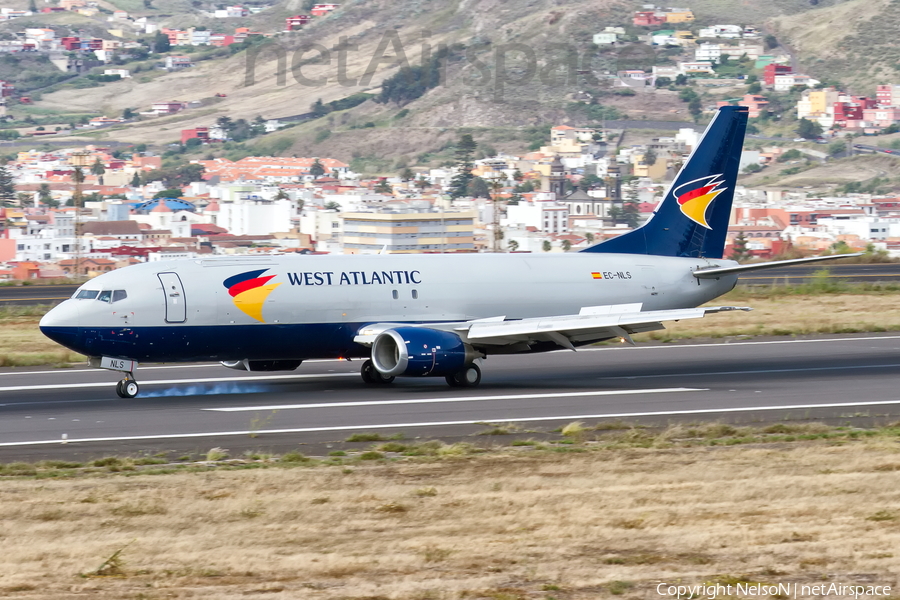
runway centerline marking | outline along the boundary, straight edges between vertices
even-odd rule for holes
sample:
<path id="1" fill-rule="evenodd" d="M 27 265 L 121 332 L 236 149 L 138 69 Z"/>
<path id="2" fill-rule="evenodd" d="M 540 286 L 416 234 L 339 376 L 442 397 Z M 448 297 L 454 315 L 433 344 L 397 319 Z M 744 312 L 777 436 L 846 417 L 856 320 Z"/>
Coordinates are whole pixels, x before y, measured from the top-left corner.
<path id="1" fill-rule="evenodd" d="M 753 370 L 726 371 L 712 372 L 680 373 L 625 376 L 599 377 L 600 380 L 630 380 L 656 378 L 679 377 L 717 376 L 724 375 L 755 374 L 789 373 L 794 372 L 848 370 L 887 368 L 899 368 L 900 364 L 887 364 L 885 365 L 869 365 L 839 366 L 781 369 Z"/>
<path id="2" fill-rule="evenodd" d="M 200 410 L 218 412 L 243 412 L 263 410 L 276 410 L 373 406 L 441 403 L 476 402 L 496 400 L 555 398 L 647 394 L 710 391 L 706 388 L 679 388 L 640 389 L 636 390 L 610 390 L 578 392 L 541 393 L 485 396 L 420 398 L 416 399 L 363 401 L 324 403 L 275 405 L 215 408 L 205 408 Z"/>
<path id="3" fill-rule="evenodd" d="M 230 431 L 91 438 L 76 438 L 0 443 L 0 447 L 81 443 L 204 438 L 222 436 L 240 436 L 270 434 L 304 433 L 382 429 L 393 429 L 483 424 L 487 422 L 532 422 L 589 419 L 614 419 L 665 416 L 733 413 L 760 411 L 813 409 L 818 408 L 840 408 L 870 406 L 900 405 L 900 399 L 884 401 L 831 403 L 776 406 L 749 406 L 745 407 L 618 413 L 564 415 L 541 417 L 523 417 L 497 416 L 472 420 L 355 425 L 263 430 Z"/>

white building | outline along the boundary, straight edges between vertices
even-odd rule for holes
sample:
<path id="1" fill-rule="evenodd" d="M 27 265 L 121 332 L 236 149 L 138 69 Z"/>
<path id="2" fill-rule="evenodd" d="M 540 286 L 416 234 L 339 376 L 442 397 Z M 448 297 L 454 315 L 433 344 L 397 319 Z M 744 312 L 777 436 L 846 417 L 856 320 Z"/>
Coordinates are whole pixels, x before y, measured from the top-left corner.
<path id="1" fill-rule="evenodd" d="M 263 235 L 278 232 L 288 232 L 292 227 L 292 202 L 288 200 L 271 201 L 255 200 L 246 200 L 235 202 L 220 202 L 217 220 L 217 225 L 226 229 L 233 235 Z"/>
<path id="2" fill-rule="evenodd" d="M 698 34 L 700 38 L 718 38 L 735 39 L 743 37 L 744 33 L 744 29 L 738 25 L 714 25 L 708 28 L 701 28 Z"/>
<path id="3" fill-rule="evenodd" d="M 709 61 L 715 63 L 719 63 L 722 51 L 722 47 L 718 44 L 712 43 L 701 43 L 695 51 L 695 61 Z"/>
<path id="4" fill-rule="evenodd" d="M 614 45 L 617 41 L 618 34 L 611 32 L 602 32 L 593 35 L 593 43 L 597 45 Z"/>
<path id="5" fill-rule="evenodd" d="M 814 79 L 807 75 L 796 73 L 791 74 L 777 75 L 774 76 L 773 90 L 782 92 L 789 91 L 791 88 L 798 85 L 806 86 L 811 88 L 820 83 L 819 81 Z"/>
<path id="6" fill-rule="evenodd" d="M 568 232 L 569 206 L 554 202 L 527 202 L 523 201 L 516 205 L 507 206 L 507 217 L 500 223 L 505 226 L 535 227 L 540 231 L 546 233 L 562 234 Z"/>

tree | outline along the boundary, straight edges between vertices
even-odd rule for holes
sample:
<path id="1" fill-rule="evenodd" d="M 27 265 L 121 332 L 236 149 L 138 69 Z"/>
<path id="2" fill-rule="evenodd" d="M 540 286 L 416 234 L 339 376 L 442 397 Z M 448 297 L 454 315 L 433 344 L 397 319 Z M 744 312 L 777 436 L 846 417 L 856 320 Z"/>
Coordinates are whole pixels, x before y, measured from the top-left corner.
<path id="1" fill-rule="evenodd" d="M 390 183 L 386 179 L 382 179 L 376 185 L 373 189 L 376 193 L 389 194 L 393 194 L 393 189 Z"/>
<path id="2" fill-rule="evenodd" d="M 459 198 L 466 195 L 468 186 L 474 177 L 471 172 L 474 166 L 473 161 L 474 151 L 478 147 L 471 134 L 463 134 L 457 144 L 455 156 L 456 160 L 456 166 L 458 171 L 451 181 L 450 186 L 450 192 L 451 198 Z"/>
<path id="3" fill-rule="evenodd" d="M 643 160 L 643 164 L 651 166 L 656 164 L 657 158 L 656 152 L 652 148 L 648 148 L 648 150 L 644 153 Z"/>
<path id="4" fill-rule="evenodd" d="M 341 205 L 338 203 L 334 201 L 330 201 L 324 204 L 324 209 L 327 210 L 334 210 L 340 212 L 341 210 Z"/>
<path id="5" fill-rule="evenodd" d="M 91 166 L 90 171 L 93 175 L 102 176 L 105 172 L 105 168 L 99 157 L 95 159 L 95 162 Z"/>
<path id="6" fill-rule="evenodd" d="M 224 115 L 217 118 L 216 125 L 222 129 L 227 132 L 231 132 L 234 128 L 235 125 L 231 118 L 225 115 Z"/>
<path id="7" fill-rule="evenodd" d="M 13 176 L 5 162 L 0 167 L 0 205 L 5 206 L 12 206 L 17 198 L 15 185 Z"/>
<path id="8" fill-rule="evenodd" d="M 171 49 L 171 44 L 167 35 L 161 32 L 157 32 L 153 39 L 152 46 L 154 52 L 159 54 L 169 52 Z"/>
<path id="9" fill-rule="evenodd" d="M 524 175 L 521 171 L 517 169 L 513 174 L 513 180 L 517 182 L 520 182 L 524 179 Z"/>
<path id="10" fill-rule="evenodd" d="M 582 177 L 579 183 L 580 188 L 584 190 L 592 189 L 597 186 L 603 183 L 603 179 L 595 174 L 589 174 Z"/>
<path id="11" fill-rule="evenodd" d="M 181 189 L 174 188 L 170 189 L 163 190 L 154 194 L 153 199 L 163 199 L 180 198 L 184 195 Z"/>
<path id="12" fill-rule="evenodd" d="M 411 181 L 411 180 L 415 179 L 415 173 L 411 169 L 407 167 L 402 170 L 399 174 L 402 181 L 407 182 Z"/>
<path id="13" fill-rule="evenodd" d="M 545 252 L 549 252 L 552 248 L 551 242 L 548 240 L 544 240 L 542 243 L 542 250 Z"/>
<path id="14" fill-rule="evenodd" d="M 761 85 L 758 80 L 749 84 L 747 90 L 747 94 L 759 94 L 762 90 Z"/>
<path id="15" fill-rule="evenodd" d="M 741 231 L 734 240 L 732 248 L 732 254 L 728 257 L 732 260 L 740 262 L 749 258 L 750 254 L 747 248 L 747 240 L 743 231 Z"/>
<path id="16" fill-rule="evenodd" d="M 814 139 L 820 137 L 823 132 L 821 125 L 817 122 L 804 118 L 800 119 L 796 132 L 799 136 L 805 139 Z"/>
<path id="17" fill-rule="evenodd" d="M 588 243 L 591 244 L 594 242 L 595 237 L 593 233 L 589 232 L 585 234 L 585 238 Z"/>
<path id="18" fill-rule="evenodd" d="M 125 108 L 122 114 L 122 118 L 127 120 L 135 118 L 138 114 L 131 108 Z"/>
<path id="19" fill-rule="evenodd" d="M 141 186 L 141 181 L 140 174 L 136 171 L 133 176 L 131 182 L 131 187 L 132 187 L 136 188 Z"/>
<path id="20" fill-rule="evenodd" d="M 422 175 L 417 179 L 415 181 L 415 186 L 421 191 L 427 188 L 431 185 L 429 181 Z"/>
<path id="21" fill-rule="evenodd" d="M 55 208 L 58 207 L 59 203 L 56 199 L 53 198 L 49 184 L 45 183 L 42 183 L 39 188 L 38 195 L 39 202 L 44 204 L 51 208 Z"/>
<path id="22" fill-rule="evenodd" d="M 290 199 L 289 195 L 282 189 L 280 187 L 277 193 L 274 197 L 273 199 L 276 200 L 288 200 Z"/>
<path id="23" fill-rule="evenodd" d="M 482 177 L 473 177 L 470 181 L 466 189 L 466 195 L 475 198 L 485 198 L 490 199 L 490 192 L 488 183 Z"/>
<path id="24" fill-rule="evenodd" d="M 779 43 L 775 35 L 770 34 L 765 36 L 764 41 L 767 51 L 778 47 Z"/>
<path id="25" fill-rule="evenodd" d="M 564 252 L 568 252 L 571 249 L 572 245 L 571 241 L 567 239 L 564 239 L 561 245 Z"/>
<path id="26" fill-rule="evenodd" d="M 515 240 L 509 240 L 508 245 L 510 253 L 511 252 L 515 252 L 517 251 L 519 247 L 519 243 Z"/>
<path id="27" fill-rule="evenodd" d="M 314 178 L 318 178 L 326 173 L 326 169 L 321 163 L 320 159 L 316 158 L 310 168 L 310 173 Z"/>

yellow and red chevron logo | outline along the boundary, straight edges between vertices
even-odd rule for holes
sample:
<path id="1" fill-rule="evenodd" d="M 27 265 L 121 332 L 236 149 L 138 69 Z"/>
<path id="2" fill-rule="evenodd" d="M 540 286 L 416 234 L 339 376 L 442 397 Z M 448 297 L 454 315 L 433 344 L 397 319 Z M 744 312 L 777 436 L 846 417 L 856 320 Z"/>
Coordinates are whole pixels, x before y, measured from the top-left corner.
<path id="1" fill-rule="evenodd" d="M 721 173 L 697 179 L 679 186 L 673 192 L 676 197 L 682 213 L 693 221 L 708 229 L 712 229 L 707 222 L 706 213 L 708 208 L 720 193 L 727 191 L 727 187 L 718 187 L 725 183 Z"/>
<path id="2" fill-rule="evenodd" d="M 264 322 L 262 311 L 265 300 L 268 296 L 280 283 L 266 285 L 269 280 L 273 279 L 276 275 L 261 276 L 267 269 L 258 270 L 242 273 L 226 279 L 223 284 L 227 289 L 236 307 L 249 316 L 258 321 Z"/>

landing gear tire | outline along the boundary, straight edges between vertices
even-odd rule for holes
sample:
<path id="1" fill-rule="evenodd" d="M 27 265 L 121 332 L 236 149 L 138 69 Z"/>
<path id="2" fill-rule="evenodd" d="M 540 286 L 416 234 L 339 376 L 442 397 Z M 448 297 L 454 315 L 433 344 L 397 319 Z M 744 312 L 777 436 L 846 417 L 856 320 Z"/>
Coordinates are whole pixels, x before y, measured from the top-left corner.
<path id="1" fill-rule="evenodd" d="M 136 381 L 127 378 L 118 382 L 116 386 L 116 393 L 121 398 L 133 398 L 137 396 L 139 392 L 139 387 Z"/>
<path id="2" fill-rule="evenodd" d="M 448 384 L 452 387 L 475 387 L 480 384 L 482 375 L 480 367 L 476 364 L 472 363 L 456 373 L 445 378 Z"/>
<path id="3" fill-rule="evenodd" d="M 366 384 L 375 385 L 383 385 L 392 383 L 395 378 L 394 376 L 387 377 L 381 374 L 374 366 L 373 362 L 370 360 L 366 360 L 361 367 L 361 377 Z"/>

